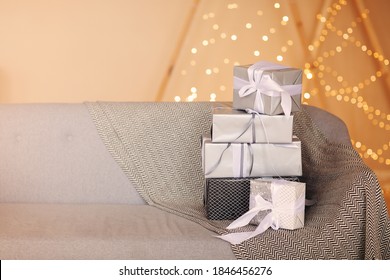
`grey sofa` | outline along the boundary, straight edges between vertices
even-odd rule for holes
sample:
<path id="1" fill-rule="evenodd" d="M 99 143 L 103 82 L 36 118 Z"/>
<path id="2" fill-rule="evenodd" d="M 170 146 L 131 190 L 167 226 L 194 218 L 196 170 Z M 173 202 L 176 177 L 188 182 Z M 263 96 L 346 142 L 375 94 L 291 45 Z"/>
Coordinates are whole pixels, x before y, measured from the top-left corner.
<path id="1" fill-rule="evenodd" d="M 190 220 L 146 204 L 107 150 L 100 138 L 85 104 L 2 104 L 0 108 L 0 259 L 235 259 L 230 244 L 214 237 L 215 233 Z M 319 128 L 333 141 L 350 145 L 348 132 L 343 122 L 335 116 L 315 107 L 305 106 Z"/>

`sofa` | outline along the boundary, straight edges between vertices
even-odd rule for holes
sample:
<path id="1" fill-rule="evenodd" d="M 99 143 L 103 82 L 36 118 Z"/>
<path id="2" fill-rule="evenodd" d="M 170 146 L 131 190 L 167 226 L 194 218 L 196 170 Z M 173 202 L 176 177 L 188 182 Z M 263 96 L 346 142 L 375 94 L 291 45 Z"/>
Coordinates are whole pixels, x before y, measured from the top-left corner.
<path id="1" fill-rule="evenodd" d="M 216 231 L 186 214 L 179 214 L 168 207 L 162 207 L 140 194 L 136 179 L 128 178 L 132 176 L 106 144 L 100 128 L 96 126 L 96 119 L 86 103 L 77 104 L 0 104 L 0 259 L 203 259 L 237 259 L 237 247 L 233 248 L 230 244 L 216 237 L 221 231 Z M 337 117 L 321 109 L 303 104 L 303 108 L 330 143 L 339 143 L 342 147 L 350 145 L 348 131 L 344 123 Z M 389 224 L 382 196 L 377 188 L 375 198 L 378 203 L 378 221 L 372 225 L 380 243 L 389 238 Z M 138 115 L 148 125 L 155 114 L 149 111 L 158 110 L 163 106 L 168 106 L 170 111 L 178 110 L 185 120 L 186 114 L 180 111 L 190 105 L 183 103 L 170 104 L 153 102 L 148 104 L 145 115 Z M 386 258 L 390 256 L 388 245 L 379 244 L 379 253 L 369 256 L 377 258 Z M 210 125 L 210 114 L 205 119 L 198 122 L 207 130 Z M 214 106 L 228 106 L 224 103 L 218 104 L 205 102 L 202 106 L 210 109 Z M 299 252 L 292 255 L 279 256 L 275 258 L 299 258 Z M 153 120 L 152 125 L 158 123 L 164 126 L 167 119 Z M 311 258 L 328 258 L 328 255 L 315 255 Z M 159 176 L 164 176 L 165 172 L 176 172 L 159 170 Z M 333 255 L 333 258 L 347 258 L 342 255 Z M 199 146 L 194 146 L 195 154 L 199 152 Z M 129 120 L 129 130 L 134 122 Z M 360 257 L 368 257 L 362 251 Z M 220 228 L 224 227 L 227 223 L 221 223 Z M 146 174 L 149 170 L 141 169 Z M 374 190 L 380 185 L 373 185 Z"/>

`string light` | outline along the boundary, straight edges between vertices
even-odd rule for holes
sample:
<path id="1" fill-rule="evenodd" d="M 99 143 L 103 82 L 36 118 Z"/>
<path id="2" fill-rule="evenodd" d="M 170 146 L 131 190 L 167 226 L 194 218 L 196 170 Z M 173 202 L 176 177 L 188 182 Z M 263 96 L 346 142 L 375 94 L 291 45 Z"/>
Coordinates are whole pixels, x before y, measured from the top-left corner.
<path id="1" fill-rule="evenodd" d="M 371 84 L 377 81 L 383 74 L 381 70 L 377 71 L 366 80 L 359 82 L 355 85 L 350 86 L 343 76 L 339 74 L 328 66 L 324 68 L 324 59 L 334 56 L 344 51 L 342 50 L 350 45 L 355 46 L 361 50 L 363 54 L 370 56 L 386 66 L 388 65 L 388 61 L 383 55 L 376 51 L 370 49 L 364 44 L 351 35 L 358 24 L 367 19 L 369 11 L 365 10 L 360 17 L 356 18 L 346 30 L 346 32 L 338 29 L 333 25 L 334 18 L 342 8 L 342 5 L 347 5 L 346 1 L 340 0 L 339 4 L 335 4 L 327 9 L 328 17 L 321 15 L 317 15 L 317 19 L 324 24 L 324 29 L 320 32 L 321 34 L 318 39 L 308 46 L 309 51 L 313 51 L 321 45 L 330 33 L 334 33 L 343 40 L 341 45 L 336 46 L 334 50 L 323 52 L 312 64 L 308 63 L 304 67 L 308 70 L 316 71 L 318 79 L 323 79 L 325 75 L 324 71 L 328 73 L 332 71 L 332 76 L 335 77 L 337 82 L 341 84 L 339 89 L 334 89 L 323 80 L 320 80 L 320 84 L 326 91 L 324 96 L 331 97 L 335 97 L 337 101 L 343 101 L 351 104 L 355 106 L 366 114 L 368 119 L 372 125 L 385 130 L 390 130 L 389 118 L 387 118 L 387 114 L 383 113 L 378 109 L 375 109 L 366 102 L 362 96 L 358 96 L 359 92 Z M 370 159 L 381 164 L 390 165 L 390 159 L 383 156 L 388 147 L 387 143 L 382 148 L 374 150 L 358 141 L 351 140 L 355 147 L 359 152 L 360 156 L 365 159 Z M 308 99 L 309 95 L 304 94 L 304 99 Z M 317 90 L 309 92 L 315 95 Z M 314 65 L 315 68 L 311 69 Z"/>
<path id="2" fill-rule="evenodd" d="M 315 16 L 322 27 L 316 38 L 306 46 L 307 50 L 315 56 L 315 60 L 305 63 L 304 70 L 304 79 L 315 82 L 317 86 L 305 90 L 303 94 L 303 103 L 313 102 L 320 93 L 327 97 L 339 102 L 347 104 L 363 112 L 369 122 L 375 127 L 386 132 L 390 131 L 390 114 L 386 113 L 370 104 L 363 94 L 366 89 L 387 76 L 387 68 L 390 63 L 389 59 L 360 37 L 359 28 L 370 15 L 367 9 L 351 20 L 350 24 L 341 29 L 337 27 L 336 17 L 341 15 L 342 11 L 349 3 L 344 0 L 334 0 L 334 2 L 322 12 Z M 252 48 L 246 51 L 256 59 L 261 56 L 267 56 L 267 49 L 274 36 L 287 25 L 291 22 L 290 15 L 286 14 L 279 17 L 280 22 L 272 22 L 268 27 L 255 25 L 250 20 L 250 13 L 243 21 L 237 24 L 241 30 L 230 30 L 219 22 L 219 14 L 213 11 L 203 13 L 201 17 L 212 33 L 211 38 L 204 38 L 189 48 L 191 56 L 187 65 L 189 69 L 184 68 L 179 72 L 182 76 L 191 77 L 194 70 L 202 71 L 200 75 L 216 77 L 227 72 L 231 73 L 231 67 L 240 64 L 237 60 L 238 57 L 230 57 L 218 58 L 215 64 L 205 65 L 200 59 L 204 52 L 215 44 L 237 44 L 246 33 L 253 37 L 258 38 L 258 46 L 255 39 Z M 345 53 L 350 52 L 350 48 L 354 48 L 379 64 L 378 69 L 360 81 L 348 81 L 349 76 L 327 65 L 330 58 L 336 59 Z M 356 141 L 351 140 L 361 156 L 366 159 L 370 159 L 384 165 L 390 165 L 389 148 L 390 142 L 377 149 L 369 147 L 360 140 Z M 276 50 L 272 45 L 272 49 L 280 52 L 273 54 L 274 59 L 279 62 L 286 60 L 291 55 L 289 51 L 294 44 L 292 38 L 287 38 Z M 216 87 L 208 90 L 209 100 L 213 102 L 217 99 L 218 94 L 228 93 L 230 87 L 219 83 Z M 191 94 L 186 97 L 175 96 L 174 101 L 179 102 L 184 100 L 190 102 L 201 96 L 195 86 L 190 89 Z M 241 7 L 235 1 L 224 6 L 229 16 L 239 12 Z M 336 45 L 319 53 L 320 48 L 329 41 L 329 36 L 334 36 L 339 40 Z M 262 17 L 267 13 L 259 7 L 253 11 L 253 16 Z M 273 2 L 273 8 L 282 10 L 279 2 Z M 207 91 L 202 91 L 207 97 Z"/>

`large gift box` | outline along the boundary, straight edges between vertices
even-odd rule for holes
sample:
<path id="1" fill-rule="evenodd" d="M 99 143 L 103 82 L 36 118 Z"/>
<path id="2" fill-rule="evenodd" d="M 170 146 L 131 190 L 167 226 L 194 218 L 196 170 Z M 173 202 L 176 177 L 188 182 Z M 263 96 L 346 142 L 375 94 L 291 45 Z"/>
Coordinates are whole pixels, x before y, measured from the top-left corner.
<path id="1" fill-rule="evenodd" d="M 298 138 L 294 137 L 292 143 L 283 144 L 265 143 L 216 143 L 212 142 L 210 136 L 202 135 L 202 166 L 205 174 L 205 178 L 215 178 L 238 177 L 242 178 L 249 177 L 278 176 L 302 176 L 301 151 L 301 143 Z"/>
<path id="2" fill-rule="evenodd" d="M 212 123 L 212 130 L 211 134 L 212 138 L 212 142 L 261 143 L 292 143 L 293 119 L 293 115 L 288 116 L 282 115 L 270 116 L 262 114 L 248 113 L 246 111 L 225 107 L 227 108 L 216 108 L 213 110 Z"/>
<path id="3" fill-rule="evenodd" d="M 263 61 L 250 65 L 235 66 L 233 70 L 234 77 L 233 86 L 233 107 L 237 109 L 252 109 L 260 113 L 270 115 L 284 114 L 287 115 L 300 110 L 302 85 L 302 70 L 268 62 Z"/>
<path id="4" fill-rule="evenodd" d="M 262 233 L 271 227 L 272 229 L 277 230 L 280 228 L 292 230 L 304 227 L 305 209 L 305 183 L 284 180 L 282 179 L 256 179 L 250 181 L 250 201 L 249 210 L 230 224 L 226 229 L 233 229 L 244 226 L 250 223 L 258 226 L 255 230 L 250 232 L 239 232 L 223 235 L 219 237 L 233 244 L 238 244 L 246 240 Z"/>

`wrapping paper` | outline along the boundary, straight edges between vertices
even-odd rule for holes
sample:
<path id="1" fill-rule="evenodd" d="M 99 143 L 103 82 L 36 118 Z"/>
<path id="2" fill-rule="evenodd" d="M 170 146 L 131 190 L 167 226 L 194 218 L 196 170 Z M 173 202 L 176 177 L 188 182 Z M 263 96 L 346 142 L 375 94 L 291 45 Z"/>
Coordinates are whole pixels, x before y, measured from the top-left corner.
<path id="1" fill-rule="evenodd" d="M 205 183 L 204 201 L 207 217 L 209 220 L 234 220 L 249 210 L 250 180 L 250 178 L 206 178 Z"/>
<path id="2" fill-rule="evenodd" d="M 294 68 L 290 68 L 269 62 L 260 62 L 252 65 L 235 66 L 233 72 L 234 77 L 233 86 L 233 107 L 237 109 L 252 109 L 260 113 L 270 115 L 284 114 L 289 115 L 300 110 L 301 102 L 302 80 L 302 70 Z"/>
<path id="3" fill-rule="evenodd" d="M 304 226 L 304 209 L 305 211 L 304 202 L 298 209 L 293 206 L 301 199 L 305 200 L 305 183 L 283 180 L 256 179 L 250 181 L 250 190 L 249 209 L 252 209 L 256 207 L 256 197 L 260 196 L 264 199 L 272 203 L 274 210 L 272 210 L 273 215 L 277 216 L 276 219 L 278 220 L 279 228 L 289 229 L 291 230 L 300 228 Z M 271 212 L 270 210 L 260 212 L 252 219 L 250 223 L 258 226 L 264 218 Z M 275 191 L 271 189 L 275 187 Z"/>
<path id="4" fill-rule="evenodd" d="M 217 108 L 213 110 L 212 134 L 212 142 L 253 143 L 292 143 L 293 117 L 292 115 L 288 116 L 282 115 L 272 116 L 256 114 L 251 114 L 244 111 L 230 108 Z"/>
<path id="5" fill-rule="evenodd" d="M 202 164 L 204 173 L 206 178 L 247 177 L 278 176 L 302 176 L 301 151 L 301 143 L 298 138 L 293 137 L 293 143 L 284 144 L 252 143 L 254 144 L 244 143 L 212 143 L 210 136 L 203 135 L 202 138 Z"/>

